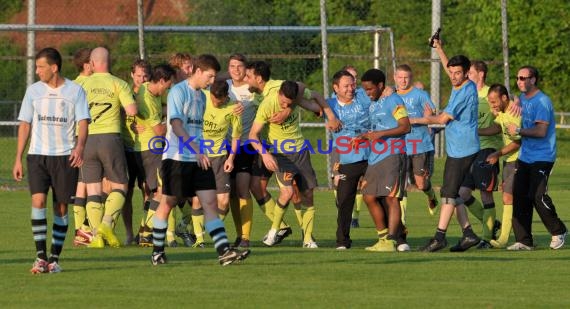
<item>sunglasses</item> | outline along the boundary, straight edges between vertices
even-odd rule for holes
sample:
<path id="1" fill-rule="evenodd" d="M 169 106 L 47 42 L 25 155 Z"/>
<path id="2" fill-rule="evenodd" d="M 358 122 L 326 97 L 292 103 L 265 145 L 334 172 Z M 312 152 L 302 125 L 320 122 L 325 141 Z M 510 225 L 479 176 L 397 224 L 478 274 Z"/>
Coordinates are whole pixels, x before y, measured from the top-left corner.
<path id="1" fill-rule="evenodd" d="M 517 79 L 519 81 L 524 81 L 528 80 L 532 78 L 532 76 L 525 76 L 527 77 L 523 76 L 518 76 Z"/>

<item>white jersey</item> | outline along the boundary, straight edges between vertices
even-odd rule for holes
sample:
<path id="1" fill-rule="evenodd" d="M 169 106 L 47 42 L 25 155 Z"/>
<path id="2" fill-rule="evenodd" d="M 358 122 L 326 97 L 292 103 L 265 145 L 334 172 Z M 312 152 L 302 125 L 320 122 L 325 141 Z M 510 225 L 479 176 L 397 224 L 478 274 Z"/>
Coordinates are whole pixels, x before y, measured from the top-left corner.
<path id="1" fill-rule="evenodd" d="M 167 129 L 166 138 L 168 143 L 162 158 L 185 162 L 196 162 L 196 155 L 189 146 L 190 140 L 184 141 L 174 133 L 170 122 L 174 119 L 180 119 L 191 140 L 198 144 L 202 139 L 202 130 L 204 114 L 206 103 L 206 97 L 203 91 L 190 88 L 187 80 L 183 80 L 171 88 L 168 94 L 167 101 Z"/>
<path id="2" fill-rule="evenodd" d="M 52 156 L 58 156 L 69 155 L 75 146 L 75 135 L 76 123 L 84 119 L 91 120 L 85 93 L 82 87 L 66 78 L 62 86 L 55 88 L 51 88 L 45 83 L 40 81 L 33 84 L 27 88 L 22 104 L 18 119 L 20 121 L 26 122 L 31 124 L 31 139 L 28 154 Z"/>
<path id="3" fill-rule="evenodd" d="M 241 116 L 242 124 L 242 133 L 240 139 L 242 143 L 249 139 L 249 133 L 251 129 L 253 122 L 255 118 L 258 106 L 258 102 L 254 101 L 254 94 L 249 91 L 249 85 L 247 84 L 238 87 L 234 86 L 232 80 L 228 78 L 227 82 L 230 87 L 229 92 L 230 100 L 233 101 L 240 102 L 244 106 L 244 110 Z"/>

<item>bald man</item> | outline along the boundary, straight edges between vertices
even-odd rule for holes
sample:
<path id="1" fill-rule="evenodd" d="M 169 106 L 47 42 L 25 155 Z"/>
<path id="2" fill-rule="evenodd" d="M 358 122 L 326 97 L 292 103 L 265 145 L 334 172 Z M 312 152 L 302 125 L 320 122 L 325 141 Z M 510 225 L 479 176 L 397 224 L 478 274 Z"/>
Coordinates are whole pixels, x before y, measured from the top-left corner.
<path id="1" fill-rule="evenodd" d="M 120 242 L 112 230 L 124 204 L 128 181 L 126 171 L 126 162 L 122 140 L 120 135 L 121 123 L 124 119 L 122 108 L 127 117 L 134 117 L 137 113 L 137 109 L 131 89 L 128 83 L 114 76 L 109 73 L 109 51 L 102 47 L 96 47 L 91 53 L 90 59 L 94 74 L 82 84 L 86 92 L 92 120 L 89 126 L 89 134 L 85 149 L 85 162 L 81 170 L 81 178 L 86 183 L 87 191 L 86 207 L 89 223 L 94 233 L 94 237 L 89 247 L 96 248 L 104 248 L 105 242 L 112 247 L 120 247 Z M 101 199 L 102 187 L 101 182 L 104 174 L 110 182 L 111 191 L 106 200 Z"/>

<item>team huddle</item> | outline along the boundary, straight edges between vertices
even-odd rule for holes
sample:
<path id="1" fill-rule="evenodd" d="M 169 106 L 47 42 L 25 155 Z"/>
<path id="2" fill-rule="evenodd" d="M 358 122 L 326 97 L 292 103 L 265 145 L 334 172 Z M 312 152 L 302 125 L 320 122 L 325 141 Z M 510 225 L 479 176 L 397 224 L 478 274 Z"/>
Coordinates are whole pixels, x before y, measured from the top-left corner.
<path id="1" fill-rule="evenodd" d="M 427 93 L 414 84 L 411 66 L 398 65 L 394 74 L 395 87 L 387 87 L 385 74 L 376 68 L 365 71 L 357 87 L 358 73 L 349 65 L 332 75 L 334 95 L 327 99 L 298 81 L 272 80 L 270 66 L 265 61 L 249 61 L 239 53 L 228 57 L 228 79 L 216 78 L 222 66 L 214 56 L 206 54 L 194 58 L 179 52 L 168 63 L 151 67 L 145 60 L 137 60 L 132 67 L 133 86 L 109 73 L 109 51 L 102 47 L 78 50 L 73 60 L 80 73 L 74 82 L 60 76 L 62 57 L 53 47 L 41 50 L 36 56 L 36 73 L 41 80 L 28 87 L 21 106 L 14 179 L 23 180 L 22 156 L 30 137 L 30 144 L 26 159 L 32 202 L 31 223 L 37 255 L 31 273 L 60 273 L 59 259 L 68 227 L 67 206 L 73 203 L 75 226 L 74 245 L 98 248 L 122 246 L 114 230 L 121 214 L 126 227 L 126 243 L 152 248 L 151 261 L 153 265 L 168 263 L 164 248 L 178 246 L 177 238 L 187 247 L 205 248 L 205 234 L 210 235 L 222 266 L 245 260 L 249 256 L 254 198 L 272 226 L 261 241 L 268 247 L 276 246 L 292 233 L 292 227 L 283 219 L 291 201 L 301 231 L 303 249 L 319 248 L 313 235 L 315 212 L 313 193 L 318 181 L 311 163 L 311 152 L 302 133 L 299 114 L 302 108 L 324 118 L 333 136 L 332 162 L 337 212 L 336 250 L 351 249 L 350 229 L 359 227 L 359 211 L 365 202 L 375 226 L 378 241 L 365 250 L 383 252 L 410 251 L 406 225 L 407 187 L 410 182 L 425 194 L 428 212 L 433 216 L 441 202 L 435 236 L 419 251 L 434 252 L 447 247 L 446 231 L 454 212 L 464 235 L 450 250 L 457 253 L 475 246 L 480 249 L 533 250 L 531 226 L 534 207 L 552 236 L 551 249 L 563 247 L 567 231 L 547 193 L 547 181 L 556 157 L 554 110 L 549 98 L 537 88 L 538 70 L 527 65 L 518 71 L 517 84 L 522 94 L 511 103 L 507 89 L 501 84 L 485 85 L 487 68 L 484 62 L 472 61 L 461 55 L 447 58 L 438 39 L 433 42 L 453 86 L 448 104 L 439 114 Z M 445 125 L 447 156 L 439 202 L 432 185 L 435 130 L 429 124 Z M 137 234 L 132 230 L 134 186 L 140 187 L 145 205 Z M 54 223 L 49 257 L 47 250 L 46 198 L 50 186 L 53 194 Z M 504 159 L 502 166 L 503 216 L 497 221 L 493 192 L 498 190 L 500 157 Z M 231 211 L 237 240 L 229 241 L 224 221 Z M 483 224 L 481 238 L 471 229 L 467 209 Z M 267 191 L 267 183 L 274 173 L 280 189 L 276 198 Z M 507 247 L 512 228 L 516 242 Z M 480 202 L 471 193 L 477 188 L 481 194 Z M 177 206 L 183 215 L 176 219 Z"/>

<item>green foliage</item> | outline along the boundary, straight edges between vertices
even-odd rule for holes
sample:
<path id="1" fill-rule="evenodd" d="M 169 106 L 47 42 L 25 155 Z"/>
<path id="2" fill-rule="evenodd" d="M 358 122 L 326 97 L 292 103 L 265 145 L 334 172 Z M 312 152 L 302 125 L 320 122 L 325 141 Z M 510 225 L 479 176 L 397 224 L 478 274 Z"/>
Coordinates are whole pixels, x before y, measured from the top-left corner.
<path id="1" fill-rule="evenodd" d="M 4 23 L 9 19 L 16 13 L 20 11 L 24 8 L 24 2 L 26 1 L 10 0 L 0 0 L 0 23 Z"/>

